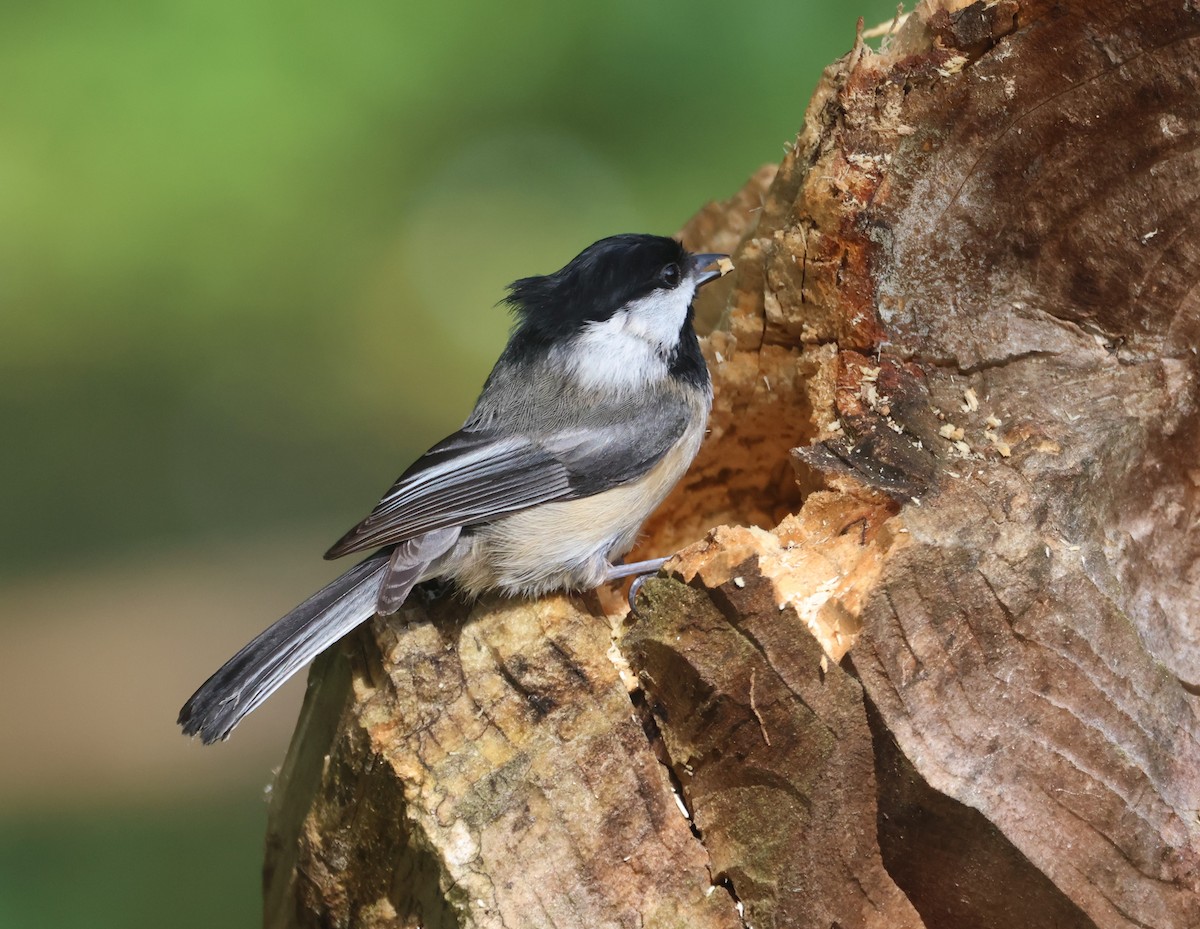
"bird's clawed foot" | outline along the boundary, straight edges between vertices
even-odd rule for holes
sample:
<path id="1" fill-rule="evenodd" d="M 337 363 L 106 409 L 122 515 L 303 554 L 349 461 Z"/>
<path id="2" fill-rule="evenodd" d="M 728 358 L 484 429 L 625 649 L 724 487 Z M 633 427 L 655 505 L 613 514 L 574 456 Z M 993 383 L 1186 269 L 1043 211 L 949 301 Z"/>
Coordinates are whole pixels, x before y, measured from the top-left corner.
<path id="1" fill-rule="evenodd" d="M 631 584 L 628 596 L 628 603 L 631 613 L 636 613 L 636 599 L 641 587 L 647 578 L 651 576 L 650 574 L 644 574 L 636 577 Z"/>
<path id="2" fill-rule="evenodd" d="M 635 578 L 630 588 L 628 599 L 630 610 L 634 612 L 636 596 L 646 578 L 658 572 L 668 559 L 664 557 L 629 564 L 615 565 L 610 565 L 605 581 L 610 582 L 632 576 Z"/>

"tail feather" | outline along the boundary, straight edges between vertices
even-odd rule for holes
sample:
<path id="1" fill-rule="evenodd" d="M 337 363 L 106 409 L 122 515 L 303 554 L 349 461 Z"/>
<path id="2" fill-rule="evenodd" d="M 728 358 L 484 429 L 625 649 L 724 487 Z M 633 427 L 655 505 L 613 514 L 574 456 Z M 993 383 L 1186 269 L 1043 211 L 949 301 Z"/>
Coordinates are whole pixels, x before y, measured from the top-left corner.
<path id="1" fill-rule="evenodd" d="M 244 647 L 204 683 L 181 709 L 178 720 L 186 735 L 198 735 L 205 744 L 225 739 L 237 724 L 315 656 L 373 615 L 381 581 L 387 568 L 390 553 L 385 552 L 368 558 L 333 581 L 272 625 Z"/>

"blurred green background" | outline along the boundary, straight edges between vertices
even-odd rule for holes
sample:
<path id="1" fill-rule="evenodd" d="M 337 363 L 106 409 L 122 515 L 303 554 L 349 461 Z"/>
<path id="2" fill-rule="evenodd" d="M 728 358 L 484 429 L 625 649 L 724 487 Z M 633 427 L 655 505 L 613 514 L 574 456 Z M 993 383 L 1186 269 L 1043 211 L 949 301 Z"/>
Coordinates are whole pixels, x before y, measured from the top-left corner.
<path id="1" fill-rule="evenodd" d="M 364 513 L 411 458 L 460 423 L 504 340 L 509 320 L 495 304 L 511 278 L 554 270 L 594 239 L 620 231 L 674 232 L 705 200 L 730 196 L 761 163 L 777 160 L 798 129 L 821 68 L 850 48 L 859 14 L 871 25 L 892 17 L 895 0 L 782 0 L 770 3 L 424 4 L 357 2 L 327 5 L 187 0 L 101 4 L 66 1 L 0 8 L 0 514 L 0 614 L 6 643 L 0 651 L 0 927 L 207 927 L 257 924 L 264 790 L 283 755 L 303 684 L 296 681 L 221 746 L 205 750 L 177 735 L 174 712 L 195 686 L 248 638 L 335 573 L 319 553 Z"/>

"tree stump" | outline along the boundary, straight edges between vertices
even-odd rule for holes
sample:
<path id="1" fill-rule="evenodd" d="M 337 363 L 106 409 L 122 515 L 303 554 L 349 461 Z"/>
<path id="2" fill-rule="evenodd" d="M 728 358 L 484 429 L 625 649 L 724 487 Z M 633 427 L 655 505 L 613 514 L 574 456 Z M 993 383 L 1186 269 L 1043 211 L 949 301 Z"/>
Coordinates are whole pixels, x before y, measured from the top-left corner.
<path id="1" fill-rule="evenodd" d="M 1200 927 L 1200 567 L 1200 434 L 1196 399 L 1200 326 L 1200 8 L 1193 0 L 996 0 L 972 3 L 922 2 L 877 53 L 860 44 L 825 72 L 794 148 L 729 203 L 709 205 L 683 232 L 690 248 L 733 250 L 737 274 L 705 291 L 699 316 L 720 320 L 704 343 L 716 390 L 711 432 L 694 467 L 648 527 L 645 554 L 681 550 L 662 575 L 645 583 L 632 616 L 601 596 L 515 601 L 422 600 L 361 630 L 317 663 L 293 743 L 273 794 L 265 873 L 266 925 L 394 927 L 1181 927 Z"/>

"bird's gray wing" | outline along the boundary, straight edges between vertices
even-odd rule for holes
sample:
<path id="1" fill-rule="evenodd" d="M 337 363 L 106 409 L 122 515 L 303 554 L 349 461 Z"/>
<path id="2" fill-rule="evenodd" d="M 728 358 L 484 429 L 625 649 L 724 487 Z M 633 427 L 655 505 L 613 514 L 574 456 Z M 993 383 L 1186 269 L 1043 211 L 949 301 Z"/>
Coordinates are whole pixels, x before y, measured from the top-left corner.
<path id="1" fill-rule="evenodd" d="M 487 430 L 463 429 L 434 446 L 399 478 L 374 510 L 325 553 L 327 558 L 405 541 L 434 530 L 480 523 L 542 503 L 590 496 L 642 476 L 669 451 L 686 429 L 689 411 L 682 405 L 666 404 L 650 411 L 643 409 L 610 415 L 588 427 L 564 428 L 538 435 L 506 435 Z"/>

